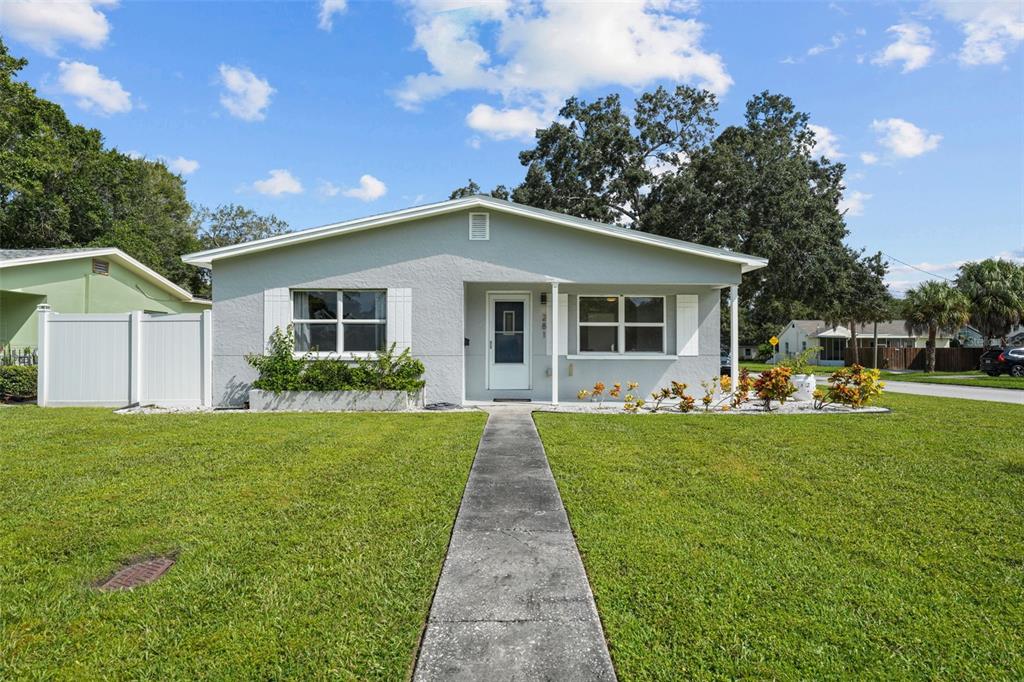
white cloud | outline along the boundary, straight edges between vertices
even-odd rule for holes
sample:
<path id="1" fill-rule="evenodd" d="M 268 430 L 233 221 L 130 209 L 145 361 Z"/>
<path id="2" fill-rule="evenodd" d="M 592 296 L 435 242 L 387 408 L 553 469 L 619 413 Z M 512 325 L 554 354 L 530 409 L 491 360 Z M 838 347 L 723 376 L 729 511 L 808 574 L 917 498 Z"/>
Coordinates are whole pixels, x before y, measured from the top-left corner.
<path id="1" fill-rule="evenodd" d="M 828 44 L 819 44 L 812 47 L 807 51 L 807 56 L 816 56 L 825 52 L 833 50 L 839 47 L 845 42 L 846 38 L 843 33 L 836 33 L 831 38 Z"/>
<path id="2" fill-rule="evenodd" d="M 812 124 L 808 124 L 808 128 L 814 133 L 815 139 L 813 150 L 816 155 L 823 156 L 830 159 L 839 159 L 846 155 L 839 150 L 838 137 L 828 127 Z"/>
<path id="3" fill-rule="evenodd" d="M 335 185 L 329 181 L 324 180 L 320 182 L 318 191 L 322 197 L 333 197 L 338 195 L 342 191 L 341 187 Z"/>
<path id="4" fill-rule="evenodd" d="M 47 0 L 32 2 L 21 0 L 4 0 L 0 5 L 0 28 L 11 37 L 26 43 L 48 55 L 53 56 L 61 42 L 71 42 L 86 48 L 95 49 L 101 47 L 106 41 L 110 31 L 110 25 L 105 15 L 96 8 L 116 5 L 116 0 L 81 0 L 66 2 Z"/>
<path id="5" fill-rule="evenodd" d="M 898 118 L 891 118 L 882 120 L 873 120 L 871 127 L 879 136 L 879 143 L 898 157 L 907 158 L 915 157 L 936 149 L 942 139 L 942 135 L 936 134 L 930 134 L 925 130 L 905 120 Z"/>
<path id="6" fill-rule="evenodd" d="M 527 139 L 534 137 L 536 129 L 546 127 L 555 116 L 546 117 L 528 107 L 498 110 L 486 104 L 477 104 L 466 117 L 466 122 L 469 127 L 498 140 L 502 140 L 514 138 Z"/>
<path id="7" fill-rule="evenodd" d="M 902 72 L 907 73 L 923 67 L 929 62 L 935 51 L 931 38 L 931 32 L 927 27 L 917 24 L 908 23 L 891 26 L 886 31 L 893 34 L 897 37 L 895 41 L 889 45 L 872 59 L 872 63 L 880 65 L 889 65 L 902 61 Z"/>
<path id="8" fill-rule="evenodd" d="M 1024 13 L 1019 2 L 1009 1 L 976 0 L 969 2 L 944 0 L 937 3 L 945 17 L 951 21 L 958 23 L 965 35 L 964 43 L 958 54 L 958 58 L 962 64 L 969 66 L 1002 63 L 1010 52 L 1016 49 L 1024 39 Z"/>
<path id="9" fill-rule="evenodd" d="M 345 12 L 347 8 L 347 0 L 320 0 L 319 5 L 319 18 L 318 27 L 323 30 L 327 31 L 331 31 L 333 27 L 333 16 L 336 14 L 341 14 Z"/>
<path id="10" fill-rule="evenodd" d="M 382 197 L 386 194 L 387 190 L 386 184 L 368 173 L 360 176 L 359 187 L 347 189 L 342 192 L 344 196 L 358 199 L 367 202 L 374 201 Z"/>
<path id="11" fill-rule="evenodd" d="M 700 47 L 704 24 L 677 14 L 693 7 L 664 0 L 645 0 L 627 3 L 544 2 L 532 3 L 474 3 L 451 0 L 441 5 L 430 0 L 414 0 L 410 16 L 415 28 L 414 46 L 424 51 L 432 70 L 407 77 L 397 94 L 398 104 L 412 110 L 429 101 L 458 90 L 480 90 L 501 95 L 505 112 L 517 111 L 519 120 L 527 119 L 526 108 L 532 109 L 534 119 L 558 108 L 565 98 L 583 89 L 613 86 L 642 87 L 661 79 L 694 83 L 721 94 L 733 84 L 720 56 Z M 481 36 L 490 38 L 486 46 Z"/>
<path id="12" fill-rule="evenodd" d="M 861 161 L 866 165 L 874 165 L 879 161 L 879 157 L 875 154 L 870 152 L 864 152 L 859 155 Z"/>
<path id="13" fill-rule="evenodd" d="M 268 178 L 254 182 L 252 188 L 261 194 L 272 196 L 280 196 L 286 194 L 299 194 L 303 192 L 303 188 L 299 180 L 292 175 L 288 170 L 282 169 L 274 169 L 269 172 Z"/>
<path id="14" fill-rule="evenodd" d="M 96 66 L 78 62 L 68 62 L 62 61 L 59 65 L 58 84 L 64 92 L 76 97 L 76 103 L 84 109 L 98 112 L 105 115 L 128 112 L 133 108 L 130 93 L 124 89 L 117 80 L 104 77 Z"/>
<path id="15" fill-rule="evenodd" d="M 250 69 L 222 64 L 219 68 L 220 80 L 225 90 L 221 92 L 220 102 L 233 116 L 248 121 L 258 121 L 265 119 L 265 110 L 269 105 L 271 95 L 276 91 L 270 85 L 268 81 L 257 77 Z"/>
<path id="16" fill-rule="evenodd" d="M 839 203 L 838 210 L 848 216 L 858 216 L 863 215 L 865 204 L 873 195 L 858 191 L 851 191 L 844 194 L 843 198 Z"/>
<path id="17" fill-rule="evenodd" d="M 168 169 L 175 173 L 183 175 L 188 175 L 193 173 L 199 169 L 200 165 L 198 161 L 187 159 L 181 156 L 170 158 L 161 157 Z"/>

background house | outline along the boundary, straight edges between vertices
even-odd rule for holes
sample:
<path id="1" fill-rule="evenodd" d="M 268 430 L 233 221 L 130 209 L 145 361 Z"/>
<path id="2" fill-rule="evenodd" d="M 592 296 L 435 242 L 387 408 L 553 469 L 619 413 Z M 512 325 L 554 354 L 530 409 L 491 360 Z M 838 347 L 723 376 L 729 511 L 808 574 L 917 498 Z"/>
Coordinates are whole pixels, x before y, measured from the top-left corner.
<path id="1" fill-rule="evenodd" d="M 834 326 L 826 324 L 824 320 L 792 320 L 779 334 L 779 343 L 775 360 L 792 357 L 809 348 L 818 347 L 822 349 L 816 357 L 817 363 L 823 365 L 843 365 L 845 361 L 845 353 L 851 338 L 850 328 L 840 325 Z M 905 320 L 895 320 L 888 322 L 878 322 L 878 347 L 925 347 L 927 340 L 927 334 L 917 335 L 910 334 L 907 330 Z M 860 348 L 871 350 L 874 342 L 874 324 L 860 324 L 857 329 L 857 341 Z M 936 340 L 936 347 L 942 348 L 949 347 L 951 340 L 956 336 L 941 332 Z"/>
<path id="2" fill-rule="evenodd" d="M 210 301 L 195 298 L 187 291 L 116 248 L 83 248 L 79 249 L 0 249 L 0 347 L 35 348 L 37 341 L 36 307 L 43 303 L 49 304 L 55 313 L 121 313 L 135 311 L 154 313 L 199 312 L 212 306 Z"/>

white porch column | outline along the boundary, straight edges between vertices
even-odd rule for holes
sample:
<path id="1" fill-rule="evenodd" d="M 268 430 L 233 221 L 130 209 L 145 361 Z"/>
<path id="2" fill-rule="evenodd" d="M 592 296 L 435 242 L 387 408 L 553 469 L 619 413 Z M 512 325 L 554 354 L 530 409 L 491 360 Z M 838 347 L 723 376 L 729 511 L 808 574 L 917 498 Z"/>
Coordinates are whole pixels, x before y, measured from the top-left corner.
<path id="1" fill-rule="evenodd" d="M 557 405 L 559 401 L 559 328 L 559 282 L 552 282 L 549 303 L 550 310 L 548 330 L 551 339 L 552 387 L 552 404 Z"/>
<path id="2" fill-rule="evenodd" d="M 738 285 L 730 285 L 730 376 L 734 392 L 739 382 L 739 350 L 738 337 L 739 315 Z"/>

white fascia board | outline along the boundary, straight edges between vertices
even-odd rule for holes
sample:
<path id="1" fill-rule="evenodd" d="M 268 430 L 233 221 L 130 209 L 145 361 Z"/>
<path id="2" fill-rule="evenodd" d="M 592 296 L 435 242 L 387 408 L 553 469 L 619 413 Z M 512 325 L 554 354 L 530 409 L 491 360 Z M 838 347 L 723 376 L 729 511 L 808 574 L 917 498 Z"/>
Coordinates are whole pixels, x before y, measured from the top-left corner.
<path id="1" fill-rule="evenodd" d="M 276 236 L 256 241 L 183 255 L 183 262 L 202 267 L 211 267 L 215 260 L 268 250 L 282 246 L 296 244 L 434 216 L 466 209 L 479 207 L 522 216 L 598 234 L 609 236 L 685 253 L 740 264 L 742 274 L 764 267 L 769 262 L 765 259 L 651 235 L 645 233 L 557 215 L 550 212 L 486 197 L 477 196 L 426 205 Z"/>
<path id="2" fill-rule="evenodd" d="M 0 268 L 21 266 L 62 261 L 101 257 L 112 259 L 147 280 L 171 293 L 184 302 L 194 302 L 201 303 L 205 300 L 194 298 L 190 292 L 175 284 L 157 272 L 128 255 L 119 249 L 112 247 L 107 247 L 83 251 L 48 254 L 47 255 L 0 261 Z"/>

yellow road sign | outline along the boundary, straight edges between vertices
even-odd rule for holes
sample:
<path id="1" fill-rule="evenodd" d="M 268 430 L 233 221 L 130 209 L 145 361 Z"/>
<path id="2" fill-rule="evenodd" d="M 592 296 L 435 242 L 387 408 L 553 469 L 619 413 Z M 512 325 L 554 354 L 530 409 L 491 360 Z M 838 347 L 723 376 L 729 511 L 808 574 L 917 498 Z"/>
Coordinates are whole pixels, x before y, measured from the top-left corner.
<path id="1" fill-rule="evenodd" d="M 769 343 L 773 346 L 774 346 L 778 345 L 779 341 L 777 337 L 773 335 L 769 340 Z"/>

